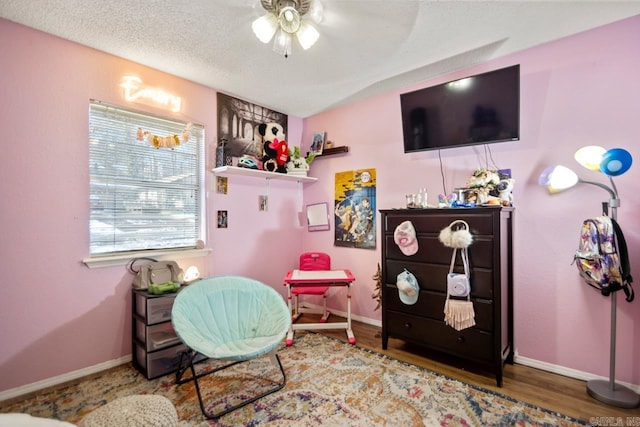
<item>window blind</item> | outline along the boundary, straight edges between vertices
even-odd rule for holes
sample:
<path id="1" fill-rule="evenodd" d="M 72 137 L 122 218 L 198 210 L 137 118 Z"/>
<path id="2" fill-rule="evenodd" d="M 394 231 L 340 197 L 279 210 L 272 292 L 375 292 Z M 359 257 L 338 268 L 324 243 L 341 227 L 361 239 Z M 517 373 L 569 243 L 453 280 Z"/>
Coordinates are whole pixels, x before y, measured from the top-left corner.
<path id="1" fill-rule="evenodd" d="M 131 251 L 158 249 L 194 248 L 201 237 L 203 216 L 202 212 L 204 161 L 204 128 L 200 125 L 189 125 L 189 139 L 173 148 L 156 148 L 145 138 L 138 140 L 139 129 L 160 137 L 176 135 L 180 138 L 187 127 L 186 123 L 155 116 L 91 100 L 89 112 L 90 205 L 90 255 L 105 255 Z"/>

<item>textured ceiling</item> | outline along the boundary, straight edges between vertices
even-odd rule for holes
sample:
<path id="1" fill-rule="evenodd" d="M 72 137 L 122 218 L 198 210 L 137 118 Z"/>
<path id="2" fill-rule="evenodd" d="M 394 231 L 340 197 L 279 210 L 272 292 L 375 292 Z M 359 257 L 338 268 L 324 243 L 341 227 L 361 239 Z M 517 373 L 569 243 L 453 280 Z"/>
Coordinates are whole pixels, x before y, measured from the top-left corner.
<path id="1" fill-rule="evenodd" d="M 286 59 L 272 51 L 271 46 L 260 43 L 252 33 L 251 22 L 263 13 L 258 0 L 0 0 L 0 16 L 10 20 L 204 85 L 275 110 L 303 118 L 353 101 L 404 87 L 410 84 L 631 16 L 640 14 L 640 1 L 481 1 L 371 0 L 322 0 L 325 12 L 324 21 L 319 25 L 320 39 L 306 52 L 294 41 L 293 54 Z"/>

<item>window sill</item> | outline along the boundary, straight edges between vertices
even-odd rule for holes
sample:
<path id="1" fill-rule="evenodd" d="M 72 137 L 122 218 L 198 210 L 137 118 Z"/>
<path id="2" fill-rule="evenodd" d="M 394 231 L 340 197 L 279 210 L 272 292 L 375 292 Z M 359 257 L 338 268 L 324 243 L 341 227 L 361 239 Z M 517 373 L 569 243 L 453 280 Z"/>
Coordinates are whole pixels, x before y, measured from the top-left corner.
<path id="1" fill-rule="evenodd" d="M 123 266 L 128 264 L 132 258 L 147 257 L 155 259 L 159 261 L 168 260 L 174 260 L 189 258 L 203 257 L 208 255 L 212 250 L 208 248 L 202 249 L 168 250 L 162 250 L 144 251 L 132 253 L 126 253 L 114 255 L 101 256 L 86 258 L 81 261 L 90 269 L 117 266 Z"/>

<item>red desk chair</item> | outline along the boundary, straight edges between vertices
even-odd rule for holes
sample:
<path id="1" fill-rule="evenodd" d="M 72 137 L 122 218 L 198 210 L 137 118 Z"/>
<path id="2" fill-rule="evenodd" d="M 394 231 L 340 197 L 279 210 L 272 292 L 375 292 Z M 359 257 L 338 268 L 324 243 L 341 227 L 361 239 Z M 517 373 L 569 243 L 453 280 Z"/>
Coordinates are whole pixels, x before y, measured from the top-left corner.
<path id="1" fill-rule="evenodd" d="M 304 286 L 292 287 L 291 293 L 294 299 L 294 311 L 292 317 L 292 322 L 294 322 L 304 313 L 322 314 L 320 322 L 325 323 L 331 313 L 327 309 L 327 293 L 330 286 L 314 286 L 310 287 Z M 330 270 L 332 265 L 329 254 L 318 252 L 307 252 L 300 255 L 299 263 L 299 270 L 305 271 L 318 270 Z M 323 310 L 321 311 L 314 309 L 302 307 L 299 306 L 299 295 L 312 295 L 323 296 Z"/>

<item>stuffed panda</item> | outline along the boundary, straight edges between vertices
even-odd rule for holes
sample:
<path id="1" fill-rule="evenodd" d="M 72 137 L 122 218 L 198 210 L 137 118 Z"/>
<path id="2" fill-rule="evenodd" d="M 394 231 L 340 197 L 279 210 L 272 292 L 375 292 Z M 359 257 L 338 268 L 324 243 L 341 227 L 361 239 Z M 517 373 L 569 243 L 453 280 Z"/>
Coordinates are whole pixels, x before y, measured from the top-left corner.
<path id="1" fill-rule="evenodd" d="M 288 146 L 285 140 L 284 130 L 280 124 L 274 123 L 263 123 L 256 126 L 256 131 L 260 138 L 262 150 L 260 157 L 262 161 L 263 169 L 270 172 L 287 173 L 286 165 L 289 160 Z"/>

